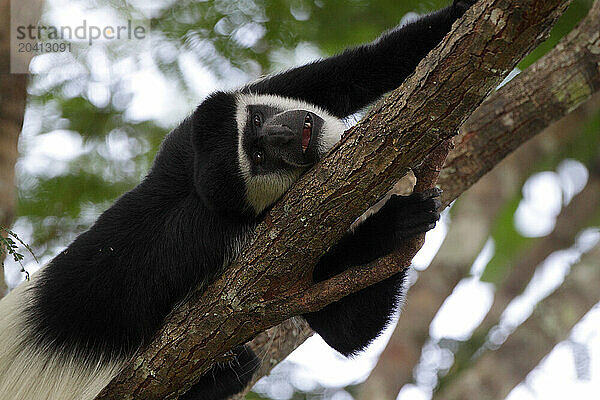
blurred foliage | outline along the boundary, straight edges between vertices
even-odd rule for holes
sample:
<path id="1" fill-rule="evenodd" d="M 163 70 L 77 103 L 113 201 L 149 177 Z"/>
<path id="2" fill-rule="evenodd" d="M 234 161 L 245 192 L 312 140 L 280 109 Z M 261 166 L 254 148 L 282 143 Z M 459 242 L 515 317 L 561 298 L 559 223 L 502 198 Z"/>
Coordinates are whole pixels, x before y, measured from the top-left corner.
<path id="1" fill-rule="evenodd" d="M 535 244 L 540 238 L 523 237 L 517 230 L 514 223 L 514 214 L 522 198 L 521 194 L 508 201 L 496 219 L 491 236 L 495 244 L 495 253 L 487 265 L 481 279 L 483 281 L 498 284 L 505 278 L 510 271 L 513 264 L 519 257 L 523 250 L 528 248 Z M 574 135 L 572 140 L 565 146 L 551 153 L 544 159 L 532 166 L 531 174 L 543 171 L 554 171 L 562 160 L 567 159 L 578 160 L 587 167 L 597 160 L 598 152 L 600 148 L 600 112 L 585 125 L 580 135 Z M 595 226 L 598 221 L 590 220 L 588 226 Z"/>
<path id="2" fill-rule="evenodd" d="M 363 1 L 357 0 L 342 2 L 297 0 L 253 1 L 249 0 L 237 1 L 220 0 L 212 2 L 201 2 L 185 0 L 176 2 L 172 8 L 166 9 L 153 20 L 153 26 L 164 33 L 166 39 L 180 40 L 182 45 L 192 48 L 205 62 L 207 53 L 214 56 L 224 56 L 237 67 L 243 68 L 249 60 L 257 62 L 263 70 L 270 71 L 273 51 L 292 48 L 303 42 L 315 43 L 325 55 L 338 52 L 349 46 L 373 40 L 383 31 L 396 25 L 407 12 L 424 13 L 441 8 L 450 2 L 442 0 L 423 1 L 411 0 L 400 2 L 385 0 Z M 216 49 L 216 54 L 208 50 Z"/>

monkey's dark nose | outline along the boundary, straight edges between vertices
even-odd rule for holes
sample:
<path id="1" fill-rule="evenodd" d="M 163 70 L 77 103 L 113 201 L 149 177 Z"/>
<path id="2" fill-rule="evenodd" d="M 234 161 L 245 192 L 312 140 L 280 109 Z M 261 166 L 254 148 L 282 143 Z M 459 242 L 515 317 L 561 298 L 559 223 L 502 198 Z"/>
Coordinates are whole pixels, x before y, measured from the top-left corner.
<path id="1" fill-rule="evenodd" d="M 298 110 L 288 110 L 275 115 L 267 120 L 262 130 L 263 140 L 268 144 L 276 146 L 282 146 L 290 144 L 290 142 L 295 141 L 301 136 L 304 117 L 306 115 L 306 111 Z"/>
<path id="2" fill-rule="evenodd" d="M 274 125 L 268 124 L 264 126 L 263 132 L 262 139 L 265 143 L 269 145 L 280 146 L 285 145 L 293 141 L 296 135 L 292 129 L 287 126 L 283 125 Z"/>

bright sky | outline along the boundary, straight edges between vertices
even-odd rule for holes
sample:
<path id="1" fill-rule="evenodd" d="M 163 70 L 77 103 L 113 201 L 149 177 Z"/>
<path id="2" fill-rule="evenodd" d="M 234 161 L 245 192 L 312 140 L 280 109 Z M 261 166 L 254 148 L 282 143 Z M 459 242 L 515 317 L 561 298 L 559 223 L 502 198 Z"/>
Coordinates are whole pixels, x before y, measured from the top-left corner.
<path id="1" fill-rule="evenodd" d="M 190 54 L 172 50 L 196 99 L 186 98 L 174 82 L 165 80 L 147 53 L 140 55 L 141 69 L 131 70 L 131 64 L 124 60 L 120 65 L 108 66 L 101 47 L 89 53 L 88 63 L 106 66 L 95 71 L 96 84 L 86 90 L 92 103 L 103 105 L 108 99 L 108 88 L 114 73 L 123 78 L 134 97 L 125 114 L 132 120 L 155 119 L 166 125 L 172 125 L 187 115 L 199 101 L 211 91 L 223 86 L 207 68 Z M 528 379 L 511 393 L 509 400 L 562 399 L 566 397 L 582 399 L 596 398 L 600 392 L 600 307 L 596 306 L 577 326 L 568 341 L 562 343 L 529 375 Z M 392 332 L 388 329 L 365 353 L 351 360 L 346 359 L 331 349 L 318 337 L 312 337 L 275 370 L 283 371 L 294 386 L 307 390 L 322 386 L 341 387 L 365 380 Z M 531 177 L 523 189 L 524 198 L 515 214 L 515 226 L 526 236 L 542 236 L 551 231 L 562 206 L 584 187 L 588 171 L 577 161 L 567 160 L 555 171 L 542 172 Z M 432 342 L 428 347 L 428 355 L 436 360 L 438 367 L 448 363 L 448 355 L 435 344 L 439 338 L 468 338 L 491 304 L 493 297 L 493 286 L 479 282 L 478 276 L 494 251 L 494 244 L 490 240 L 473 266 L 473 276 L 462 281 L 443 305 L 431 327 Z M 22 155 L 19 165 L 24 174 L 59 174 L 65 171 L 69 160 L 88 151 L 77 133 L 60 129 L 35 136 L 40 117 L 34 110 L 27 113 L 21 145 Z M 583 249 L 588 248 L 599 240 L 598 232 L 589 231 L 581 236 L 578 246 L 550 256 L 524 294 L 512 303 L 503 321 L 509 325 L 517 323 L 528 316 L 534 304 L 560 283 Z M 68 0 L 49 0 L 50 16 L 61 23 L 77 24 L 83 16 L 89 20 L 115 17 L 109 9 L 85 10 Z M 446 216 L 436 229 L 428 234 L 426 245 L 414 260 L 417 271 L 426 268 L 446 233 L 450 217 Z M 320 52 L 313 45 L 304 43 L 291 51 L 281 51 L 276 60 L 283 65 L 297 65 L 318 57 Z M 292 385 L 267 379 L 256 387 L 278 399 L 289 399 Z M 398 399 L 428 399 L 427 372 L 417 382 L 423 385 L 405 387 Z M 589 358 L 584 374 L 575 367 L 573 348 L 587 346 Z M 127 154 L 127 143 L 114 138 L 109 150 L 117 158 Z M 33 61 L 31 70 L 38 72 L 53 70 L 50 59 L 40 58 Z M 240 84 L 251 78 L 233 70 L 228 86 Z M 25 222 L 19 221 L 15 228 L 26 241 L 32 235 Z M 8 264 L 7 280 L 14 285 L 20 278 L 15 266 Z M 239 36 L 238 40 L 252 40 L 257 33 L 247 28 L 247 38 Z M 332 399 L 347 400 L 349 395 L 339 392 Z M 53 79 L 69 79 L 55 75 Z"/>

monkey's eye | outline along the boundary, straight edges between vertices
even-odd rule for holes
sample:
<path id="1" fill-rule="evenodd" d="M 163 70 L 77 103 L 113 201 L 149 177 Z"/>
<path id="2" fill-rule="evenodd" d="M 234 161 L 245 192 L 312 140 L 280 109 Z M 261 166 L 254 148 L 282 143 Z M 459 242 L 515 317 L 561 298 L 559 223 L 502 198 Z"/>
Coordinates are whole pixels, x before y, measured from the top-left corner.
<path id="1" fill-rule="evenodd" d="M 254 164 L 256 165 L 260 165 L 263 163 L 264 159 L 262 152 L 258 151 L 257 151 L 253 153 L 252 158 Z"/>
<path id="2" fill-rule="evenodd" d="M 253 125 L 256 127 L 260 127 L 262 125 L 262 121 L 260 115 L 258 114 L 254 114 L 252 118 Z"/>

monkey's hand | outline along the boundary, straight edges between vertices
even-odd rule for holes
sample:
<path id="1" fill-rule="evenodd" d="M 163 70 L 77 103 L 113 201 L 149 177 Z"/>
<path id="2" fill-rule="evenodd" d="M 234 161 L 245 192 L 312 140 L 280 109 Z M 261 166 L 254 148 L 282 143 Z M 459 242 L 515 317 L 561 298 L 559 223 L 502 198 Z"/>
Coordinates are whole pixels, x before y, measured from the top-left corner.
<path id="1" fill-rule="evenodd" d="M 409 196 L 392 195 L 380 212 L 393 217 L 396 235 L 400 238 L 409 238 L 415 235 L 426 232 L 434 228 L 436 223 L 440 217 L 439 211 L 441 204 L 439 198 L 441 190 L 436 188 L 432 188 L 418 193 L 414 193 Z"/>
<path id="2" fill-rule="evenodd" d="M 402 242 L 418 234 L 427 232 L 433 228 L 440 217 L 439 211 L 440 205 L 439 197 L 441 190 L 433 188 L 407 196 L 392 195 L 379 211 L 369 217 L 354 230 L 347 233 L 344 238 L 322 257 L 315 268 L 313 275 L 314 282 L 319 282 L 338 274 L 351 266 L 360 265 L 370 262 L 389 254 L 398 249 Z"/>

